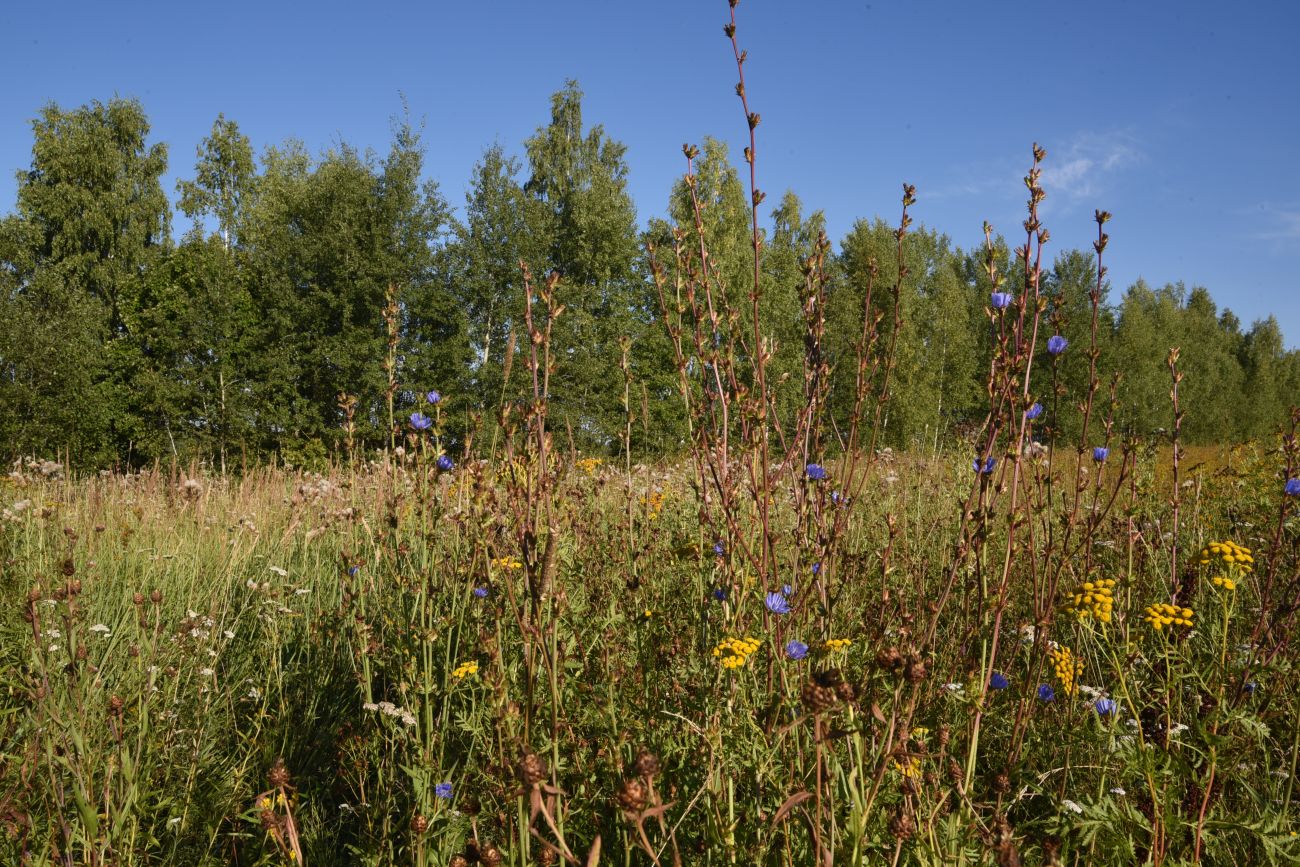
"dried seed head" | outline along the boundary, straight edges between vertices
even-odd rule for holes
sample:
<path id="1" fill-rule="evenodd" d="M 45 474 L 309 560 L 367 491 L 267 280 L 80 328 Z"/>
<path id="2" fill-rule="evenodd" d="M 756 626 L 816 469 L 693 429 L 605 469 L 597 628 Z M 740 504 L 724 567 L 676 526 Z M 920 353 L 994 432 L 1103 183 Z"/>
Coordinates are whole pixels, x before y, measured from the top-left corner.
<path id="1" fill-rule="evenodd" d="M 36 585 L 31 588 L 27 596 L 27 601 L 30 603 L 35 603 L 40 601 L 43 596 L 43 592 L 40 586 Z"/>
<path id="2" fill-rule="evenodd" d="M 503 862 L 504 858 L 503 853 L 494 845 L 490 843 L 481 848 L 479 861 L 486 867 L 498 867 Z"/>
<path id="3" fill-rule="evenodd" d="M 994 777 L 994 790 L 1000 794 L 1004 794 L 1010 790 L 1010 780 L 1007 772 L 1001 772 Z"/>
<path id="4" fill-rule="evenodd" d="M 461 813 L 471 817 L 477 816 L 481 809 L 481 804 L 477 797 L 470 795 L 466 795 L 461 798 L 458 805 Z"/>
<path id="5" fill-rule="evenodd" d="M 70 577 L 76 573 L 76 565 L 71 557 L 65 557 L 61 564 L 61 571 L 63 575 Z"/>
<path id="6" fill-rule="evenodd" d="M 448 867 L 470 867 L 471 862 L 462 854 L 454 854 L 450 859 L 448 863 Z"/>
<path id="7" fill-rule="evenodd" d="M 144 595 L 138 592 L 135 592 L 132 597 L 132 601 L 134 605 L 138 607 L 143 605 L 145 601 Z"/>
<path id="8" fill-rule="evenodd" d="M 124 702 L 122 698 L 115 694 L 110 697 L 108 704 L 108 711 L 110 715 L 119 716 L 123 713 L 124 706 Z"/>
<path id="9" fill-rule="evenodd" d="M 539 867 L 555 867 L 558 863 L 558 857 L 554 849 L 543 847 L 538 852 L 536 858 Z"/>
<path id="10" fill-rule="evenodd" d="M 622 810 L 632 813 L 641 813 L 646 807 L 648 802 L 647 789 L 646 785 L 638 778 L 625 779 L 616 796 L 616 801 Z"/>
<path id="11" fill-rule="evenodd" d="M 658 775 L 661 770 L 661 764 L 659 758 L 652 752 L 649 749 L 643 748 L 638 753 L 635 763 L 635 770 L 641 776 L 647 778 L 652 778 Z"/>
<path id="12" fill-rule="evenodd" d="M 272 767 L 268 775 L 268 779 L 272 787 L 282 788 L 288 785 L 290 780 L 290 775 L 282 758 L 277 758 Z"/>
<path id="13" fill-rule="evenodd" d="M 913 820 L 909 814 L 905 812 L 901 812 L 896 814 L 889 820 L 889 832 L 898 840 L 905 840 L 909 838 L 913 835 L 915 829 Z"/>
<path id="14" fill-rule="evenodd" d="M 422 835 L 428 830 L 429 822 L 427 818 L 419 814 L 415 814 L 411 820 L 411 830 L 416 835 Z"/>
<path id="15" fill-rule="evenodd" d="M 536 753 L 529 751 L 522 756 L 518 768 L 519 777 L 526 787 L 531 787 L 537 785 L 544 781 L 548 775 L 548 767 L 546 761 Z"/>
<path id="16" fill-rule="evenodd" d="M 150 595 L 151 602 L 156 605 L 161 604 L 163 600 L 163 595 L 161 591 L 155 588 Z"/>

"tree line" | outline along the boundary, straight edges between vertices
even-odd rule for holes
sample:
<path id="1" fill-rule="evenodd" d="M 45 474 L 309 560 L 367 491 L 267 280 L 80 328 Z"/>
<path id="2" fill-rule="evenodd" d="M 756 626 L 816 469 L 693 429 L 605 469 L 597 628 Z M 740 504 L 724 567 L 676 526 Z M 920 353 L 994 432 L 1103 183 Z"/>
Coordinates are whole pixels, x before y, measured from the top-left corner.
<path id="1" fill-rule="evenodd" d="M 344 144 L 314 155 L 298 140 L 256 150 L 234 121 L 218 116 L 175 200 L 193 228 L 176 238 L 171 200 L 163 185 L 168 148 L 149 141 L 149 122 L 140 102 L 123 98 L 67 109 L 48 104 L 33 121 L 32 165 L 18 173 L 17 206 L 0 224 L 0 435 L 12 453 L 61 454 L 86 467 L 198 460 L 244 465 L 273 457 L 306 466 L 390 443 L 393 430 L 436 388 L 448 437 L 489 429 L 530 391 L 517 359 L 525 349 L 523 271 L 560 274 L 549 405 L 553 429 L 585 452 L 667 454 L 686 448 L 687 419 L 646 251 L 704 239 L 719 286 L 731 297 L 747 298 L 753 282 L 749 197 L 723 143 L 706 138 L 695 161 L 694 201 L 683 178 L 668 192 L 668 217 L 640 226 L 627 186 L 626 148 L 600 126 L 583 123 L 581 90 L 572 82 L 552 97 L 550 120 L 523 143 L 522 160 L 493 144 L 474 166 L 459 213 L 426 174 L 420 132 L 398 118 L 386 154 L 364 153 Z M 1114 408 L 1118 431 L 1148 436 L 1171 424 L 1166 352 L 1180 346 L 1185 437 L 1194 442 L 1239 441 L 1271 434 L 1300 388 L 1300 352 L 1288 351 L 1274 317 L 1245 326 L 1202 287 L 1131 285 L 1116 299 L 1104 281 L 1095 330 L 1098 368 L 1122 375 Z M 982 413 L 990 338 L 985 251 L 957 249 L 941 232 L 918 227 L 905 246 L 892 395 L 878 440 L 902 447 L 945 444 Z M 769 371 L 777 414 L 795 412 L 802 389 L 801 263 L 813 253 L 825 221 L 788 191 L 770 210 L 764 227 L 759 316 L 772 356 Z M 895 229 L 879 218 L 855 222 L 831 258 L 824 342 L 835 380 L 828 409 L 835 419 L 851 408 L 852 357 L 869 277 L 884 287 L 896 282 Z M 1071 347 L 1059 357 L 1049 427 L 1068 432 L 1088 386 L 1096 265 L 1089 250 L 1059 253 L 1044 278 L 1051 322 Z M 894 328 L 893 298 L 873 301 L 885 332 Z M 998 238 L 994 253 L 1010 271 L 1012 251 Z"/>

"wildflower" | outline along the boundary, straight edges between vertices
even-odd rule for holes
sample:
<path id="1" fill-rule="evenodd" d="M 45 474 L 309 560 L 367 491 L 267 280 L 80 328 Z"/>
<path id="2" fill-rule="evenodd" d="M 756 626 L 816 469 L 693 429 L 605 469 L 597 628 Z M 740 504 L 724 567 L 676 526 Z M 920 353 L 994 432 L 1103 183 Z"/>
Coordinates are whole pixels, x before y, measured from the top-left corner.
<path id="1" fill-rule="evenodd" d="M 821 570 L 821 562 L 812 564 L 812 575 L 819 575 Z"/>
<path id="2" fill-rule="evenodd" d="M 1117 709 L 1117 705 L 1114 700 L 1107 698 L 1099 698 L 1094 704 L 1094 708 L 1099 716 L 1106 717 L 1113 715 Z"/>
<path id="3" fill-rule="evenodd" d="M 823 650 L 827 653 L 832 653 L 847 649 L 851 644 L 851 640 L 846 638 L 833 638 L 825 641 L 823 645 Z"/>
<path id="4" fill-rule="evenodd" d="M 1005 675 L 1000 672 L 994 672 L 990 678 L 989 687 L 995 690 L 1001 690 L 1005 689 L 1009 686 L 1009 682 Z"/>
<path id="5" fill-rule="evenodd" d="M 436 463 L 439 470 L 446 472 L 451 472 L 454 468 L 454 462 L 448 455 L 444 454 L 439 456 Z"/>
<path id="6" fill-rule="evenodd" d="M 348 567 L 347 572 L 350 577 L 355 577 L 359 572 L 359 565 L 355 565 Z"/>
<path id="7" fill-rule="evenodd" d="M 645 608 L 641 615 L 642 622 L 648 622 L 653 618 L 654 614 L 653 609 Z"/>
<path id="8" fill-rule="evenodd" d="M 468 661 L 460 664 L 451 673 L 452 678 L 458 681 L 478 673 L 478 663 L 474 661 Z"/>
<path id="9" fill-rule="evenodd" d="M 1027 420 L 1033 420 L 1038 418 L 1042 415 L 1043 409 L 1042 405 L 1036 401 L 1026 410 L 1024 415 Z"/>
<path id="10" fill-rule="evenodd" d="M 921 760 L 919 756 L 913 756 L 900 761 L 898 758 L 893 760 L 894 767 L 905 779 L 920 779 L 922 772 Z"/>
<path id="11" fill-rule="evenodd" d="M 1300 478 L 1292 478 L 1287 480 L 1284 486 L 1284 494 L 1288 496 L 1300 496 Z"/>
<path id="12" fill-rule="evenodd" d="M 1072 594 L 1070 601 L 1064 606 L 1066 610 L 1072 610 L 1081 621 L 1090 617 L 1103 623 L 1110 623 L 1112 618 L 1114 579 L 1101 579 L 1084 582 L 1079 590 Z"/>
<path id="13" fill-rule="evenodd" d="M 418 411 L 411 414 L 409 418 L 410 425 L 414 430 L 421 431 L 429 429 L 432 425 L 432 419 Z"/>
<path id="14" fill-rule="evenodd" d="M 489 589 L 485 586 L 476 586 L 472 592 L 475 597 L 483 600 L 489 596 Z"/>
<path id="15" fill-rule="evenodd" d="M 1105 461 L 1109 453 L 1109 449 L 1102 446 L 1098 446 L 1093 448 L 1093 460 L 1098 463 Z"/>
<path id="16" fill-rule="evenodd" d="M 200 676 L 205 677 L 210 677 L 214 674 L 214 670 L 207 667 L 203 667 L 199 672 Z"/>
<path id="17" fill-rule="evenodd" d="M 451 799 L 453 794 L 453 787 L 451 782 L 443 782 L 435 785 L 435 797 L 446 800 Z"/>
<path id="18" fill-rule="evenodd" d="M 1214 575 L 1211 580 L 1213 585 L 1227 591 L 1231 591 L 1235 590 L 1236 584 L 1232 578 L 1221 575 Z"/>
<path id="19" fill-rule="evenodd" d="M 750 637 L 739 638 L 729 637 L 719 643 L 713 650 L 713 655 L 719 659 L 719 664 L 726 669 L 734 669 L 743 666 L 749 657 L 759 649 L 760 645 L 757 639 Z"/>
<path id="20" fill-rule="evenodd" d="M 793 660 L 801 660 L 806 657 L 809 649 L 807 644 L 797 640 L 790 640 L 785 646 L 785 652 L 788 657 Z"/>
<path id="21" fill-rule="evenodd" d="M 522 568 L 523 564 L 519 559 L 508 556 L 503 556 L 498 558 L 493 558 L 490 562 L 491 567 L 498 569 L 510 571 L 516 571 Z"/>
<path id="22" fill-rule="evenodd" d="M 981 462 L 978 457 L 973 460 L 973 470 L 978 474 L 988 475 L 992 473 L 997 460 L 994 456 L 990 456 L 983 462 L 981 470 Z"/>
<path id="23" fill-rule="evenodd" d="M 990 302 L 992 307 L 999 310 L 1004 309 L 1010 305 L 1014 299 L 1012 293 L 1000 292 L 993 292 L 990 297 Z"/>
<path id="24" fill-rule="evenodd" d="M 714 544 L 713 549 L 714 554 L 720 557 L 725 555 L 726 551 L 725 547 L 722 541 L 719 541 Z"/>
<path id="25" fill-rule="evenodd" d="M 1258 682 L 1250 681 L 1244 684 L 1243 688 L 1247 694 L 1253 695 L 1257 691 L 1258 687 Z"/>
<path id="26" fill-rule="evenodd" d="M 1057 645 L 1048 650 L 1049 659 L 1053 662 L 1054 671 L 1066 695 L 1073 695 L 1076 690 L 1078 679 L 1083 674 L 1083 663 L 1072 652 L 1068 647 Z"/>
<path id="27" fill-rule="evenodd" d="M 1068 799 L 1063 799 L 1061 803 L 1064 808 L 1068 809 L 1077 814 L 1083 814 L 1083 807 L 1075 801 Z"/>
<path id="28" fill-rule="evenodd" d="M 1203 566 L 1207 566 L 1214 560 L 1221 560 L 1228 572 L 1247 573 L 1253 571 L 1253 557 L 1251 549 L 1245 548 L 1231 541 L 1217 542 L 1211 541 L 1200 551 L 1198 563 Z"/>
<path id="29" fill-rule="evenodd" d="M 765 597 L 765 604 L 768 610 L 778 615 L 790 614 L 791 608 L 786 596 L 778 592 L 768 592 Z"/>
<path id="30" fill-rule="evenodd" d="M 1160 603 L 1146 607 L 1144 618 L 1156 631 L 1160 631 L 1166 626 L 1179 626 L 1190 628 L 1194 625 L 1193 622 L 1194 612 L 1189 608 L 1178 607 L 1168 603 Z"/>
<path id="31" fill-rule="evenodd" d="M 90 632 L 102 633 L 106 636 L 110 633 L 111 629 L 106 624 L 98 623 L 88 628 Z"/>
<path id="32" fill-rule="evenodd" d="M 1044 683 L 1039 686 L 1037 690 L 1037 695 L 1040 701 L 1047 703 L 1053 701 L 1055 697 L 1055 691 L 1051 685 Z"/>
<path id="33" fill-rule="evenodd" d="M 790 596 L 793 592 L 793 586 L 789 584 L 784 584 L 782 587 L 781 593 L 786 596 Z"/>
<path id="34" fill-rule="evenodd" d="M 844 500 L 843 495 L 838 491 L 833 491 L 830 498 L 833 504 L 838 505 Z"/>
<path id="35" fill-rule="evenodd" d="M 439 392 L 435 390 L 432 390 L 427 393 L 426 398 L 427 402 L 431 405 L 435 405 L 439 403 L 442 398 Z"/>
<path id="36" fill-rule="evenodd" d="M 1047 350 L 1050 355 L 1057 356 L 1064 352 L 1068 345 L 1067 339 L 1059 335 L 1054 335 L 1047 340 Z"/>
<path id="37" fill-rule="evenodd" d="M 718 587 L 712 591 L 712 596 L 717 602 L 726 601 L 728 594 L 726 588 Z"/>
<path id="38" fill-rule="evenodd" d="M 825 479 L 827 474 L 825 469 L 822 465 L 815 463 L 809 463 L 806 468 L 807 477 L 811 480 L 818 481 Z"/>

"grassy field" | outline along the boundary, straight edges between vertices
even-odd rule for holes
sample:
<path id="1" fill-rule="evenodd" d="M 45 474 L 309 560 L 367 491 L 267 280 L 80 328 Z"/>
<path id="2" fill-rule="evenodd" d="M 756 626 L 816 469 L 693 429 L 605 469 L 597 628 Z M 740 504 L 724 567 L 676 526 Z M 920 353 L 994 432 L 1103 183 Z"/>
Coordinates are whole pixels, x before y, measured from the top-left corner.
<path id="1" fill-rule="evenodd" d="M 0 695 L 0 861 L 15 864 L 972 864 L 1295 863 L 1300 853 L 1294 784 L 1300 737 L 1290 616 L 1277 601 L 1293 591 L 1297 567 L 1295 499 L 1283 497 L 1277 450 L 1249 448 L 1183 457 L 1202 468 L 1172 487 L 1166 451 L 1117 448 L 1103 463 L 1069 449 L 973 474 L 969 457 L 871 456 L 781 471 L 768 506 L 771 563 L 745 547 L 761 536 L 758 503 L 740 503 L 735 528 L 704 530 L 695 465 L 617 466 L 594 459 L 480 461 L 440 470 L 430 450 L 323 476 L 268 469 L 237 478 L 164 471 L 67 479 L 49 465 L 18 466 L 4 488 Z"/>

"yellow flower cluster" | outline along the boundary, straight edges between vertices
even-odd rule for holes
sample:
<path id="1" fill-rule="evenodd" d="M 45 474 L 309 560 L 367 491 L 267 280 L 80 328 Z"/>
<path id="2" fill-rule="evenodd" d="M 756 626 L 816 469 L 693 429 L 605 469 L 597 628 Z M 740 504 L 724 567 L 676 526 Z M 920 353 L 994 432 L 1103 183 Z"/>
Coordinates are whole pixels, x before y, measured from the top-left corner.
<path id="1" fill-rule="evenodd" d="M 1211 581 L 1215 586 L 1228 591 L 1235 591 L 1236 583 L 1232 578 L 1221 575 L 1217 575 L 1212 577 Z"/>
<path id="2" fill-rule="evenodd" d="M 1157 632 L 1167 626 L 1175 626 L 1192 627 L 1194 614 L 1191 608 L 1182 608 L 1166 603 L 1161 603 L 1146 607 L 1144 618 Z"/>
<path id="3" fill-rule="evenodd" d="M 1057 645 L 1049 648 L 1048 653 L 1049 658 L 1053 664 L 1055 674 L 1062 687 L 1063 692 L 1067 695 L 1072 695 L 1076 692 L 1078 680 L 1083 672 L 1083 663 L 1072 652 L 1069 648 L 1062 645 Z"/>
<path id="4" fill-rule="evenodd" d="M 452 678 L 458 681 L 478 673 L 478 663 L 474 661 L 468 661 L 460 664 L 451 673 Z"/>
<path id="5" fill-rule="evenodd" d="M 641 503 L 646 509 L 648 519 L 652 521 L 656 520 L 659 516 L 663 508 L 665 500 L 665 496 L 663 492 L 659 491 L 651 491 L 641 499 Z"/>
<path id="6" fill-rule="evenodd" d="M 502 570 L 513 571 L 521 569 L 523 565 L 519 559 L 509 556 L 504 556 L 497 558 L 493 558 L 490 562 L 491 567 Z"/>
<path id="7" fill-rule="evenodd" d="M 910 756 L 901 761 L 897 758 L 893 760 L 894 767 L 904 778 L 911 779 L 919 779 L 922 774 L 922 763 L 919 756 Z"/>
<path id="8" fill-rule="evenodd" d="M 824 641 L 823 651 L 827 653 L 832 653 L 845 650 L 851 645 L 851 640 L 846 638 L 837 638 Z"/>
<path id="9" fill-rule="evenodd" d="M 760 645 L 759 641 L 751 637 L 738 638 L 728 637 L 721 642 L 714 648 L 713 655 L 719 658 L 722 668 L 733 669 L 743 666 L 749 657 L 759 649 Z"/>
<path id="10" fill-rule="evenodd" d="M 1247 573 L 1252 571 L 1254 562 L 1251 550 L 1231 541 L 1215 542 L 1211 541 L 1201 550 L 1199 556 L 1199 565 L 1204 566 L 1210 565 L 1212 561 L 1219 560 L 1228 568 L 1235 568 L 1242 572 Z"/>
<path id="11" fill-rule="evenodd" d="M 576 466 L 590 476 L 594 474 L 595 470 L 603 463 L 603 459 L 598 457 L 586 457 L 576 461 Z"/>
<path id="12" fill-rule="evenodd" d="M 1079 591 L 1075 592 L 1065 607 L 1075 613 L 1080 620 L 1091 617 L 1103 623 L 1110 623 L 1112 619 L 1114 579 L 1108 578 L 1084 582 Z"/>

